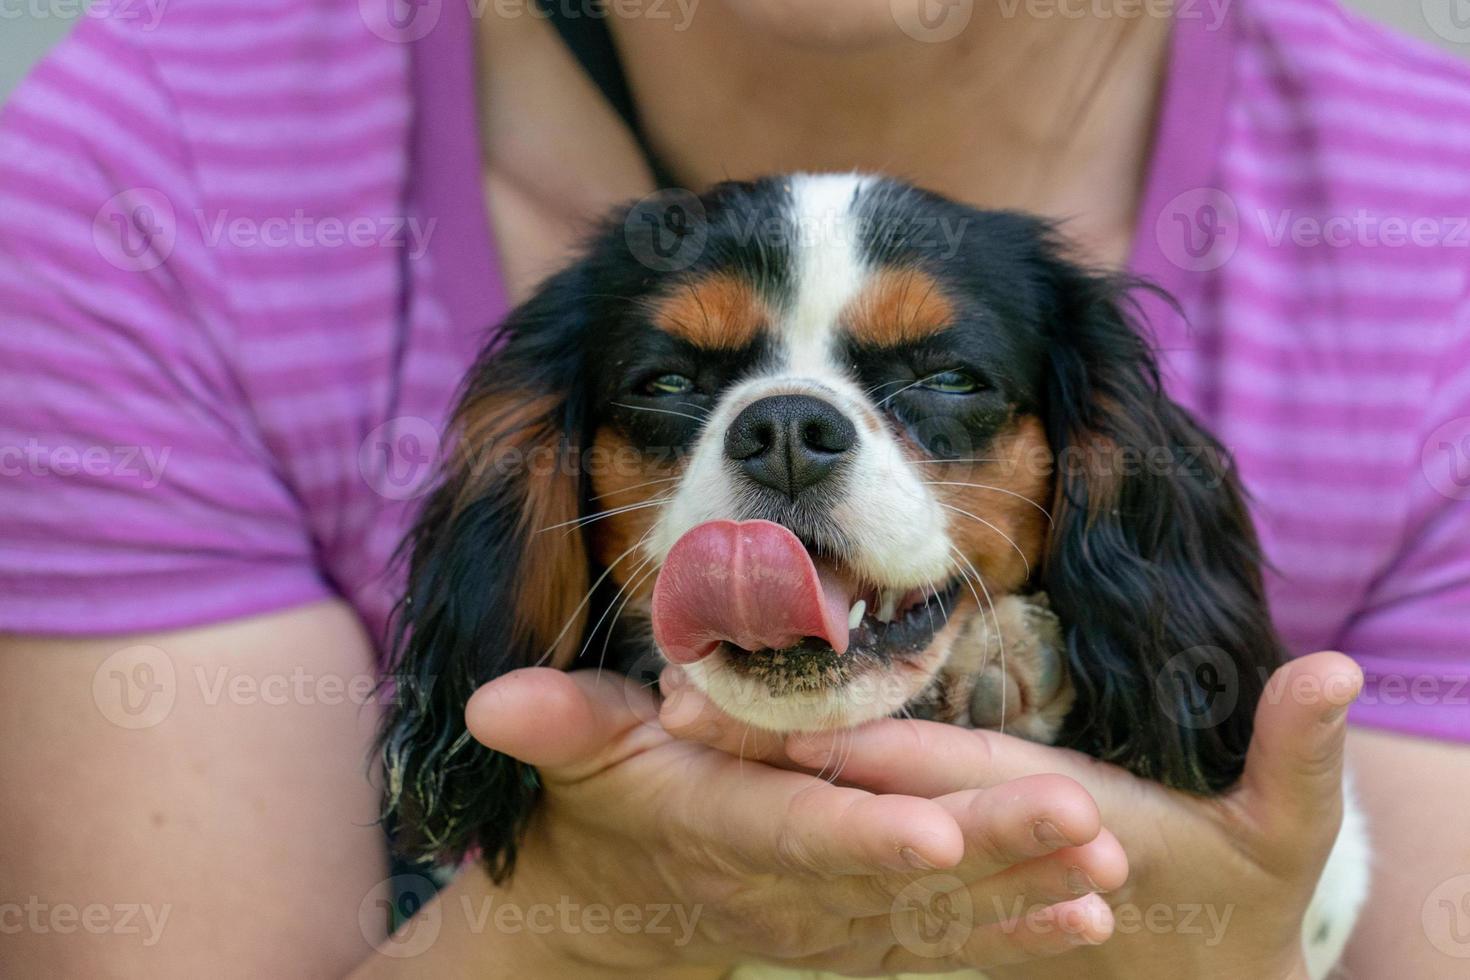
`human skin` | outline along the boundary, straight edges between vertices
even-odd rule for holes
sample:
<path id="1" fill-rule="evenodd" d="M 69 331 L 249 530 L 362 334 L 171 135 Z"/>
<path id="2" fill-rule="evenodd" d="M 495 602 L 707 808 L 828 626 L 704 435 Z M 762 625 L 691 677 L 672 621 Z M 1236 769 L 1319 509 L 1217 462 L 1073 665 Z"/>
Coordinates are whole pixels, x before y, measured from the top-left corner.
<path id="1" fill-rule="evenodd" d="M 1068 230 L 1100 265 L 1121 265 L 1128 252 L 1162 75 L 1165 33 L 1157 21 L 1099 23 L 1085 18 L 1037 23 L 1023 17 L 986 19 L 986 4 L 977 5 L 975 26 L 958 46 L 908 44 L 891 31 L 887 0 L 725 0 L 709 2 L 678 37 L 665 23 L 634 19 L 611 21 L 646 129 L 666 165 L 687 185 L 782 170 L 869 168 L 896 172 L 977 205 L 1017 207 L 1068 219 Z M 652 187 L 636 149 L 543 23 L 526 22 L 483 24 L 487 103 L 506 105 L 486 123 L 489 198 L 515 222 L 497 231 L 502 245 L 519 245 L 505 265 L 518 296 L 567 254 L 565 201 L 591 214 Z M 1373 894 L 1344 965 L 1365 976 L 1383 973 L 1388 962 L 1428 977 L 1454 975 L 1458 964 L 1428 942 L 1418 922 L 1419 907 L 1449 868 L 1470 867 L 1470 842 L 1447 816 L 1464 810 L 1470 782 L 1440 775 L 1470 768 L 1470 748 L 1357 730 L 1348 738 L 1359 792 L 1380 855 L 1394 855 L 1374 866 Z M 497 138 L 532 124 L 532 109 L 513 104 L 518 81 L 534 80 L 574 114 L 558 114 L 543 142 Z M 609 154 L 577 154 L 578 131 L 590 131 Z M 561 170 L 563 183 L 543 193 L 536 188 L 549 167 Z M 1396 806 L 1393 788 L 1411 787 L 1418 807 Z M 1046 770 L 1068 771 L 1045 753 L 1031 757 Z M 1434 841 L 1432 847 L 1396 847 L 1395 840 Z M 923 760 L 906 759 L 903 768 L 925 770 Z M 1177 866 L 1182 880 L 1194 872 L 1187 862 Z M 1133 976 L 1151 975 L 1137 963 Z M 1079 94 L 1091 100 L 1082 114 Z"/>
<path id="2" fill-rule="evenodd" d="M 980 922 L 966 948 L 967 961 L 989 965 L 1028 961 L 1108 937 L 1111 924 L 1107 907 L 1093 891 L 1123 885 L 1128 863 L 1085 792 L 1065 776 L 1033 775 L 996 789 L 976 788 L 937 801 L 836 786 L 816 777 L 738 758 L 722 749 L 675 737 L 660 724 L 651 693 L 614 675 L 532 668 L 505 676 L 476 693 L 465 714 L 474 737 L 538 765 L 545 789 L 506 895 L 522 906 L 553 904 L 568 891 L 585 906 L 662 903 L 698 912 L 697 929 L 687 943 L 656 935 L 590 936 L 569 929 L 545 937 L 514 969 L 535 976 L 572 962 L 591 975 L 646 975 L 687 965 L 719 973 L 739 959 L 758 956 L 864 975 L 933 968 L 933 960 L 902 945 L 893 928 L 894 901 L 906 887 L 939 869 L 970 884 L 986 903 L 1051 905 L 1052 930 L 1006 929 L 991 921 Z M 411 968 L 506 971 L 503 944 L 473 940 L 446 945 L 445 933 Z M 481 871 L 473 868 L 440 901 L 442 922 L 463 932 L 464 918 L 454 910 L 492 888 Z M 393 976 L 400 962 L 385 956 L 363 975 Z"/>
<path id="3" fill-rule="evenodd" d="M 1195 908 L 1200 921 L 1191 927 L 1122 929 L 1105 944 L 1052 959 L 986 969 L 989 977 L 1305 976 L 1301 950 L 1301 918 L 1334 841 L 1341 817 L 1346 708 L 1361 688 L 1361 674 L 1351 660 L 1338 653 L 1319 653 L 1293 661 L 1276 672 L 1257 710 L 1255 734 L 1239 786 L 1216 800 L 1174 791 L 1078 753 L 1030 743 L 998 733 L 906 720 L 884 720 L 847 732 L 793 736 L 761 746 L 771 763 L 814 769 L 840 758 L 841 781 L 879 791 L 939 799 L 978 786 L 1011 786 L 1031 772 L 1049 772 L 1075 779 L 1096 800 L 1105 825 L 1114 828 L 1131 864 L 1128 882 L 1106 894 L 1107 903 L 1137 916 L 1156 915 L 1178 924 Z M 743 728 L 691 691 L 679 687 L 680 707 L 664 712 L 672 730 L 730 750 Z M 1206 920 L 1222 923 L 1218 929 L 1203 929 Z"/>
<path id="4" fill-rule="evenodd" d="M 89 639 L 0 637 L 0 773 L 8 789 L 0 815 L 0 896 L 43 894 L 75 903 L 168 902 L 174 907 L 162 941 L 144 949 L 133 935 L 23 932 L 0 941 L 0 974 L 11 975 L 298 976 L 425 974 L 540 976 L 592 975 L 596 956 L 667 965 L 670 975 L 708 975 L 707 964 L 684 967 L 663 937 L 574 948 L 536 935 L 470 931 L 462 914 L 445 915 L 437 942 L 418 958 L 372 953 L 358 907 L 386 873 L 374 819 L 378 795 L 362 777 L 375 712 L 304 706 L 198 711 L 181 704 L 165 723 L 140 734 L 101 721 L 90 695 L 93 674 L 111 653 L 135 643 L 164 648 L 182 673 L 222 666 L 264 677 L 305 665 L 320 675 L 372 673 L 377 657 L 348 607 L 337 601 L 191 630 Z M 614 22 L 648 128 L 684 183 L 773 170 L 867 167 L 901 174 L 974 204 L 1018 207 L 1063 217 L 1097 262 L 1119 264 L 1127 252 L 1162 70 L 1163 25 L 979 19 L 960 47 L 914 44 L 892 31 L 885 0 L 704 0 L 686 36 L 670 37 L 654 22 Z M 541 20 L 486 17 L 481 23 L 485 188 L 513 297 L 565 258 L 586 219 L 653 186 L 632 141 Z M 1470 868 L 1464 825 L 1470 749 L 1353 731 L 1349 748 L 1380 856 L 1373 896 L 1346 965 L 1353 976 L 1458 977 L 1464 967 L 1425 940 L 1418 911 L 1449 868 Z M 683 853 L 718 854 L 712 811 L 690 798 L 683 813 L 572 806 L 548 807 L 526 848 L 520 876 L 501 889 L 471 867 L 447 889 L 437 907 L 568 894 L 639 903 L 649 853 L 661 853 L 678 829 Z M 639 752 L 612 766 L 592 748 L 617 726 L 546 725 L 541 709 L 566 694 L 564 680 L 537 674 L 507 710 L 471 720 L 482 740 L 574 777 L 551 791 L 566 801 L 636 799 L 649 788 Z M 1097 768 L 1066 753 L 1002 742 L 1015 773 L 1080 769 L 1089 778 L 1019 786 L 1070 808 L 1091 797 L 1130 862 L 1128 893 L 1140 904 L 1176 893 L 1205 872 L 1189 860 L 1162 861 L 1125 826 L 1135 818 L 1128 782 L 1093 782 Z M 954 775 L 941 759 L 914 758 L 911 731 L 889 728 L 869 733 L 861 770 L 874 788 Z M 898 809 L 918 807 L 922 796 L 905 796 L 844 818 L 813 812 L 807 832 L 837 851 L 861 852 Z M 1174 854 L 1210 854 L 1236 838 L 1194 810 L 1171 811 L 1140 785 L 1137 799 L 1182 834 Z M 1190 975 L 1157 971 L 1144 947 L 1115 936 L 1086 955 L 1135 977 Z M 784 810 L 745 812 L 747 834 L 766 843 L 765 868 L 781 861 Z M 925 811 L 936 826 L 967 841 L 1007 830 L 1002 822 Z M 782 935 L 750 933 L 739 947 L 780 953 Z M 735 797 L 769 774 L 747 761 Z M 1283 866 L 1300 900 L 1300 859 L 1286 854 Z M 697 765 L 715 770 L 725 749 L 705 747 Z M 973 753 L 969 732 L 934 736 Z M 580 870 L 555 859 L 563 849 L 588 857 Z M 691 952 L 706 962 L 722 955 L 705 943 Z M 1263 797 L 1292 799 L 1291 779 Z M 830 877 L 808 868 L 789 885 Z M 654 969 L 610 969 L 611 974 L 654 976 Z M 1299 906 L 1266 907 L 1289 920 Z"/>
<path id="5" fill-rule="evenodd" d="M 886 720 L 841 733 L 752 737 L 747 725 L 725 716 L 670 668 L 661 680 L 667 698 L 657 714 L 647 693 L 619 679 L 533 668 L 507 674 L 478 691 L 465 712 L 470 731 L 485 744 L 540 766 L 546 790 L 526 844 L 518 902 L 547 902 L 571 881 L 586 903 L 666 902 L 703 911 L 697 940 L 677 947 L 651 936 L 594 939 L 571 931 L 547 939 L 546 963 L 576 962 L 613 975 L 708 964 L 717 971 L 745 954 L 856 975 L 979 968 L 992 977 L 1305 976 L 1300 921 L 1341 821 L 1346 708 L 1361 688 L 1361 672 L 1342 654 L 1321 652 L 1280 667 L 1258 709 L 1256 731 L 1240 786 L 1219 799 L 1192 798 L 1085 756 L 993 733 L 907 720 Z M 900 894 L 917 879 L 966 895 L 960 940 L 940 951 L 914 942 Z M 1183 929 L 1139 929 L 1115 936 L 1111 905 L 1179 914 L 1200 907 L 1226 924 L 1210 935 Z M 1050 822 L 1072 846 L 1049 850 L 1033 831 Z M 1053 912 L 1018 921 L 1013 911 L 1062 900 Z M 491 968 L 495 951 L 471 944 L 438 951 L 450 956 L 479 951 Z M 1080 881 L 1102 892 L 1066 902 L 1067 891 Z M 837 785 L 818 778 L 823 771 L 841 775 Z M 486 887 L 476 871 L 469 887 Z M 545 717 L 564 721 L 549 732 Z"/>

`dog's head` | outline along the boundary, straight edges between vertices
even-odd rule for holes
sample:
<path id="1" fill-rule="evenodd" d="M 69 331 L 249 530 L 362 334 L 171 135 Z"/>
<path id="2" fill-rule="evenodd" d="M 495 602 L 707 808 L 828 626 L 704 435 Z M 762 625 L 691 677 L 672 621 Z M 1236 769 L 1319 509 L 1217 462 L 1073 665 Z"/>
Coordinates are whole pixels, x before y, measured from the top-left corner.
<path id="1" fill-rule="evenodd" d="M 505 871 L 535 791 L 535 774 L 468 739 L 461 712 L 473 688 L 521 665 L 589 665 L 658 643 L 719 706 L 761 727 L 794 730 L 854 724 L 900 711 L 934 682 L 965 626 L 1001 595 L 1044 589 L 1066 628 L 1066 660 L 1078 696 L 1061 741 L 1181 788 L 1217 790 L 1238 776 L 1264 672 L 1281 654 L 1265 611 L 1252 526 L 1222 448 L 1162 394 L 1149 347 L 1127 316 L 1126 282 L 1075 265 L 1048 224 L 1020 214 L 978 211 L 889 180 L 848 176 L 801 176 L 717 187 L 697 201 L 636 206 L 607 224 L 577 260 L 510 316 L 502 336 L 472 373 L 454 418 L 454 453 L 411 538 L 412 559 L 394 675 L 400 693 L 384 734 L 391 800 L 410 847 L 448 857 L 478 846 L 496 871 Z M 1199 725 L 1191 687 L 1167 682 L 1204 666 L 1232 672 L 1238 709 Z"/>

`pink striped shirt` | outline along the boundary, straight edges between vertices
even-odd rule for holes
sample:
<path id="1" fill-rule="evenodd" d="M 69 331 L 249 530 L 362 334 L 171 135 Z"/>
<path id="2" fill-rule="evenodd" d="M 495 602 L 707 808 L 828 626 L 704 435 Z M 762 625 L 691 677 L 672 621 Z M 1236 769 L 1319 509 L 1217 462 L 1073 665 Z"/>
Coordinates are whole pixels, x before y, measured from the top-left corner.
<path id="1" fill-rule="evenodd" d="M 388 559 L 432 470 L 440 424 L 457 381 L 506 305 L 480 187 L 469 4 L 455 0 L 389 5 L 388 0 L 176 0 L 158 17 L 87 18 L 14 95 L 0 117 L 0 630 L 79 635 L 184 627 L 342 595 L 380 635 L 397 586 Z M 1181 12 L 1131 267 L 1176 295 L 1188 316 L 1150 307 L 1172 389 L 1238 456 L 1268 551 L 1273 611 L 1293 649 L 1345 648 L 1371 676 L 1356 719 L 1405 732 L 1470 741 L 1470 68 L 1343 13 L 1329 0 L 1235 0 L 1221 20 L 1203 3 Z"/>

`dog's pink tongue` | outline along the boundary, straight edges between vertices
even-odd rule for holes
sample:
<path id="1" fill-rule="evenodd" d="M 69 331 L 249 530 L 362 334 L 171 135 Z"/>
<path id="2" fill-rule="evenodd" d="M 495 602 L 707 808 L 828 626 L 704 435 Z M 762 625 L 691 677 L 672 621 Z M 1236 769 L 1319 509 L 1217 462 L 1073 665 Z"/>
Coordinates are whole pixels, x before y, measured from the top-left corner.
<path id="1" fill-rule="evenodd" d="M 840 655 L 848 646 L 848 615 L 852 602 L 850 589 L 824 561 L 818 566 L 792 531 L 772 522 L 758 521 L 715 521 L 695 526 L 673 545 L 655 583 L 652 604 L 654 638 L 663 653 L 675 663 L 692 663 L 710 655 L 723 640 L 746 650 L 783 649 L 808 636 L 823 638 Z"/>

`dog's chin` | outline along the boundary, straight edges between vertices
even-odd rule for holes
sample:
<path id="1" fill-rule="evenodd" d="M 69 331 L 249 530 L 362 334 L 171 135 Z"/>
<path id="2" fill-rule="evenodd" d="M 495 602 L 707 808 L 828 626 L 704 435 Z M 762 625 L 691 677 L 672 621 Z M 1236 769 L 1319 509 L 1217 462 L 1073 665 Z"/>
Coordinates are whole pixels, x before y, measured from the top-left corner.
<path id="1" fill-rule="evenodd" d="M 684 668 L 689 680 L 726 714 L 760 729 L 777 732 L 807 732 L 845 728 L 898 714 L 930 688 L 946 662 L 962 625 L 979 607 L 956 587 L 923 602 L 890 624 L 865 618 L 851 634 L 849 650 L 839 655 L 826 643 L 812 637 L 784 650 L 747 651 L 724 643 L 715 653 Z"/>

